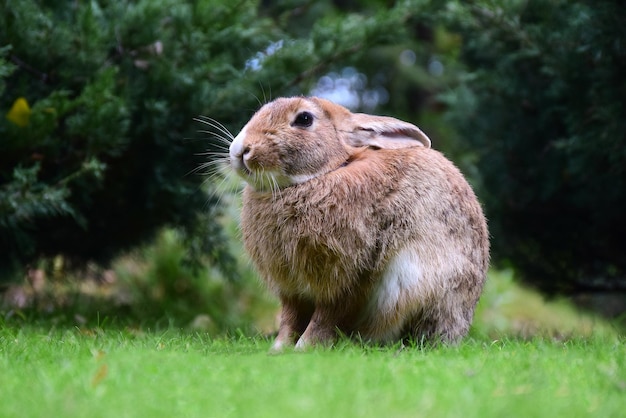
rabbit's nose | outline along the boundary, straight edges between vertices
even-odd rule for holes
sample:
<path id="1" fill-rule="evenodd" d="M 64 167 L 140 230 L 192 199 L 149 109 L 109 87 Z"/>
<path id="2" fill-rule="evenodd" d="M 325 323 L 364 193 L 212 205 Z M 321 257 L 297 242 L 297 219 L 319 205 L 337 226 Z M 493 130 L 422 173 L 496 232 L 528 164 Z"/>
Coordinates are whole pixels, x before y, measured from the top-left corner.
<path id="1" fill-rule="evenodd" d="M 245 144 L 246 132 L 245 126 L 240 133 L 235 137 L 231 144 L 229 148 L 229 156 L 230 162 L 233 168 L 237 170 L 244 171 L 248 170 L 248 167 L 246 165 L 246 161 L 250 155 L 250 147 Z"/>
<path id="2" fill-rule="evenodd" d="M 246 135 L 246 128 L 244 127 L 239 134 L 235 137 L 230 145 L 229 150 L 229 154 L 231 158 L 239 159 L 243 156 L 244 150 L 246 147 L 244 143 Z"/>
<path id="3" fill-rule="evenodd" d="M 250 160 L 251 160 L 253 154 L 250 146 L 245 146 L 243 150 L 243 152 L 240 158 L 240 160 L 243 165 L 247 170 L 251 170 Z"/>

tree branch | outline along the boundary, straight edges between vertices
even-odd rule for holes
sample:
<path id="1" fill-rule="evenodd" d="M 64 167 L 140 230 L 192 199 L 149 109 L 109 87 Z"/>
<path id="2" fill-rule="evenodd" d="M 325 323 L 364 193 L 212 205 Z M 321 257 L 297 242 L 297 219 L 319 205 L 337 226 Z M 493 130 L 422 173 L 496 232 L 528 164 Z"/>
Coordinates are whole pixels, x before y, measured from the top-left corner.
<path id="1" fill-rule="evenodd" d="M 342 51 L 335 54 L 328 59 L 307 70 L 302 72 L 295 77 L 287 86 L 290 88 L 295 86 L 299 84 L 304 80 L 309 78 L 321 72 L 326 68 L 327 68 L 333 63 L 342 58 L 346 56 L 357 52 L 363 48 L 364 44 L 357 44 L 347 49 Z"/>
<path id="2" fill-rule="evenodd" d="M 40 71 L 31 66 L 16 56 L 12 54 L 11 57 L 11 61 L 19 67 L 29 73 L 37 77 L 41 81 L 47 84 L 50 80 L 50 76 L 46 73 Z"/>

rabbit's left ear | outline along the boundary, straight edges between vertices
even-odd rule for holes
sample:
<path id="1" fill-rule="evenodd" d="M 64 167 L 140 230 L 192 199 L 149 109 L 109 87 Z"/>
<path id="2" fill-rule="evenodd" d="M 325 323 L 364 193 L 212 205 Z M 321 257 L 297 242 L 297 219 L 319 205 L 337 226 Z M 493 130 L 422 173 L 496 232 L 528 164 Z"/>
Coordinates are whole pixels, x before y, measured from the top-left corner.
<path id="1" fill-rule="evenodd" d="M 392 149 L 405 148 L 419 146 L 430 148 L 431 144 L 429 137 L 414 125 L 391 117 L 375 116 L 364 114 L 352 114 L 349 125 L 346 130 L 342 132 L 344 135 L 344 140 L 350 145 L 356 147 L 366 146 L 385 149 Z"/>

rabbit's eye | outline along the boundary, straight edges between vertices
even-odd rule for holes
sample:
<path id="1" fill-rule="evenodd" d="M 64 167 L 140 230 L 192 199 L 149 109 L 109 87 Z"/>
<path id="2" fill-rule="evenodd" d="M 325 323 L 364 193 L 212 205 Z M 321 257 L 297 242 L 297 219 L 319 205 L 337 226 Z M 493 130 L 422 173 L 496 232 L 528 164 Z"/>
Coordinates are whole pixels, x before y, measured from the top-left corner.
<path id="1" fill-rule="evenodd" d="M 305 127 L 309 127 L 313 124 L 314 116 L 309 112 L 304 111 L 304 112 L 299 113 L 294 120 L 291 126 Z"/>

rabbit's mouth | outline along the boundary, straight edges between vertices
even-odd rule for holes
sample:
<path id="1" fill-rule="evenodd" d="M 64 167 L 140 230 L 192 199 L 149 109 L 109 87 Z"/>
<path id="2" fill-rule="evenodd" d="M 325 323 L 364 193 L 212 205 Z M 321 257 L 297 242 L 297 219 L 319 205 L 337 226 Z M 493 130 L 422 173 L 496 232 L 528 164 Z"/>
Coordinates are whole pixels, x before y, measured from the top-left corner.
<path id="1" fill-rule="evenodd" d="M 284 188 L 307 181 L 318 175 L 316 174 L 289 174 L 284 171 L 276 161 L 272 162 L 271 159 L 260 156 L 253 151 L 251 147 L 246 145 L 244 141 L 246 133 L 245 127 L 238 136 L 235 137 L 230 146 L 229 153 L 229 163 L 232 169 L 250 185 L 255 191 L 264 191 L 275 192 Z"/>
<path id="2" fill-rule="evenodd" d="M 229 160 L 231 168 L 253 188 L 257 191 L 276 191 L 294 184 L 294 182 L 289 176 L 282 173 L 278 170 L 269 169 L 260 164 L 251 164 L 246 160 L 245 155 L 235 155 L 231 152 Z"/>

